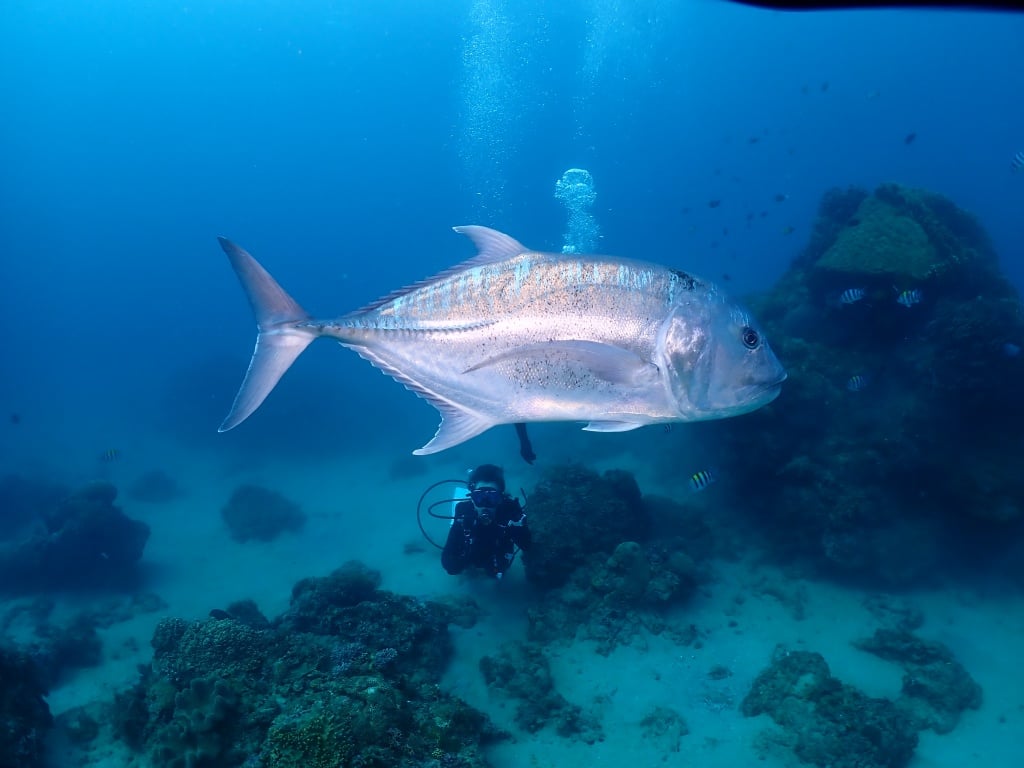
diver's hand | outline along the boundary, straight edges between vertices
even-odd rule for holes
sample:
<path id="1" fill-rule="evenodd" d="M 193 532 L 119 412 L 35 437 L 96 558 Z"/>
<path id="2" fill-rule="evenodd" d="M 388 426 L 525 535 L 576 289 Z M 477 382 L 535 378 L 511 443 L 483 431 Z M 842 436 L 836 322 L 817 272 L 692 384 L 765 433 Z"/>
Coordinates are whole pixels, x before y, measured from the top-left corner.
<path id="1" fill-rule="evenodd" d="M 520 443 L 520 455 L 527 463 L 532 465 L 537 458 L 532 448 L 527 432 L 525 423 L 516 423 L 515 426 Z"/>

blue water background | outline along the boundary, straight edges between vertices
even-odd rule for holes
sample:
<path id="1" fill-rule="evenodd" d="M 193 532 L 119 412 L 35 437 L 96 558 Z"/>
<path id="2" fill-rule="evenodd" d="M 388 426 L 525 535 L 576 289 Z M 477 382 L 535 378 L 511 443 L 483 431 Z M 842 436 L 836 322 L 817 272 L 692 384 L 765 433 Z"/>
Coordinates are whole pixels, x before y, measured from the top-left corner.
<path id="1" fill-rule="evenodd" d="M 494 226 L 541 250 L 561 247 L 567 212 L 553 196 L 555 181 L 573 165 L 589 169 L 595 178 L 601 251 L 664 262 L 729 284 L 740 295 L 767 289 L 804 244 L 823 190 L 893 181 L 941 192 L 977 215 L 993 237 L 1010 279 L 1024 284 L 1024 173 L 1012 174 L 1009 159 L 1024 146 L 1024 15 L 915 11 L 776 13 L 716 2 L 395 2 L 71 2 L 9 3 L 0 28 L 0 316 L 5 342 L 0 408 L 21 417 L 0 442 L 5 467 L 85 465 L 99 452 L 154 433 L 212 451 L 348 451 L 371 445 L 398 455 L 424 443 L 437 426 L 434 412 L 350 353 L 325 343 L 312 346 L 254 418 L 230 434 L 215 434 L 246 367 L 254 335 L 252 316 L 214 236 L 226 235 L 252 251 L 305 308 L 319 316 L 340 314 L 473 255 L 469 244 L 448 228 L 465 222 Z"/>

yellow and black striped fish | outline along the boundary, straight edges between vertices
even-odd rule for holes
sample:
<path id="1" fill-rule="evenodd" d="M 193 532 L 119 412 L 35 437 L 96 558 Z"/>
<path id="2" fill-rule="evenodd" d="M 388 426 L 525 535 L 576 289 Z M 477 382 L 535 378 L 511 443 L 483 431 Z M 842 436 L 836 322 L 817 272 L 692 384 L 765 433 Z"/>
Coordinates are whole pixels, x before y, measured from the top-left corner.
<path id="1" fill-rule="evenodd" d="M 703 490 L 716 481 L 716 478 L 710 470 L 703 470 L 695 473 L 690 477 L 689 482 L 692 491 L 696 493 Z"/>
<path id="2" fill-rule="evenodd" d="M 108 448 L 98 455 L 98 461 L 105 463 L 111 463 L 119 460 L 121 453 L 119 449 L 115 448 Z"/>

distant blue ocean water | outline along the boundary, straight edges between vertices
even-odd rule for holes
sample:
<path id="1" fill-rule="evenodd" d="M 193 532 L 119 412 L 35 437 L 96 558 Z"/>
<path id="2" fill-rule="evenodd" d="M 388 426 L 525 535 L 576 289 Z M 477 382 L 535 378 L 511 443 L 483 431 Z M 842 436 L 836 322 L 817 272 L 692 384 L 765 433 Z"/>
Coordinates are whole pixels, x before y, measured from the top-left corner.
<path id="1" fill-rule="evenodd" d="M 449 231 L 453 224 L 478 223 L 502 229 L 535 249 L 559 249 L 566 229 L 566 209 L 554 196 L 555 183 L 569 167 L 592 173 L 600 251 L 661 261 L 728 284 L 739 295 L 766 289 L 803 245 L 822 192 L 831 187 L 895 181 L 940 192 L 977 215 L 993 237 L 1011 280 L 1024 284 L 1020 218 L 1024 173 L 1011 174 L 1010 159 L 1024 147 L 1024 16 L 961 12 L 894 11 L 788 14 L 715 2 L 544 1 L 198 2 L 85 3 L 51 0 L 10 5 L 0 26 L 0 154 L 0 308 L 6 341 L 0 404 L 21 420 L 2 442 L 8 465 L 106 450 L 123 431 L 162 430 L 206 446 L 344 450 L 376 442 L 404 453 L 434 433 L 434 412 L 347 352 L 315 344 L 243 432 L 215 435 L 247 363 L 253 331 L 250 313 L 214 237 L 224 234 L 250 249 L 314 315 L 337 315 L 472 255 L 470 244 Z"/>

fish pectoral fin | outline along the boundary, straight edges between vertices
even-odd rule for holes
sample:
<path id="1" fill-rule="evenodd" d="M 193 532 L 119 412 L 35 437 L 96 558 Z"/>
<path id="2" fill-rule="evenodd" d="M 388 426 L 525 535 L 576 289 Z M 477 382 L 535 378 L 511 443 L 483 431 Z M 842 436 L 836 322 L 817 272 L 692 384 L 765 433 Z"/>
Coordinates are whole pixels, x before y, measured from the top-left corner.
<path id="1" fill-rule="evenodd" d="M 431 404 L 441 412 L 441 422 L 435 435 L 429 442 L 422 447 L 413 451 L 413 455 L 426 455 L 433 454 L 462 443 L 480 434 L 493 426 L 492 422 L 472 413 L 468 412 L 448 403 L 443 403 L 432 399 Z"/>
<path id="2" fill-rule="evenodd" d="M 633 430 L 645 425 L 642 424 L 618 421 L 591 421 L 582 428 L 584 431 L 599 432 L 625 432 Z"/>
<path id="3" fill-rule="evenodd" d="M 538 360 L 554 363 L 558 362 L 583 368 L 599 379 L 623 386 L 638 386 L 658 376 L 659 370 L 657 366 L 626 349 L 615 345 L 585 340 L 560 340 L 520 346 L 487 358 L 462 372 L 468 373 L 504 362 Z"/>

